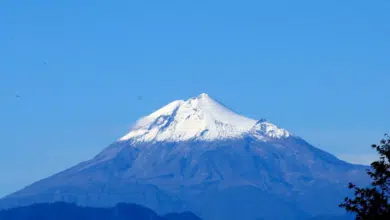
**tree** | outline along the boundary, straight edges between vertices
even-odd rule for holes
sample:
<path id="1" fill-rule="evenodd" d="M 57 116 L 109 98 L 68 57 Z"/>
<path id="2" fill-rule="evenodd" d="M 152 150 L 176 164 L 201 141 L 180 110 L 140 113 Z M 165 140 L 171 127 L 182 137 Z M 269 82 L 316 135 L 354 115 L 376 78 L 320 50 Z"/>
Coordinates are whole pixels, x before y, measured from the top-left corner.
<path id="1" fill-rule="evenodd" d="M 358 187 L 352 183 L 350 183 L 348 188 L 354 191 L 354 198 L 346 197 L 343 203 L 338 206 L 344 208 L 349 212 L 356 214 L 356 220 L 390 220 L 390 206 L 389 202 L 390 190 L 390 137 L 385 134 L 385 138 L 381 140 L 379 145 L 373 144 L 372 148 L 376 150 L 379 155 L 379 160 L 375 161 L 371 164 L 370 168 L 366 170 L 372 181 L 370 187 L 362 188 Z"/>

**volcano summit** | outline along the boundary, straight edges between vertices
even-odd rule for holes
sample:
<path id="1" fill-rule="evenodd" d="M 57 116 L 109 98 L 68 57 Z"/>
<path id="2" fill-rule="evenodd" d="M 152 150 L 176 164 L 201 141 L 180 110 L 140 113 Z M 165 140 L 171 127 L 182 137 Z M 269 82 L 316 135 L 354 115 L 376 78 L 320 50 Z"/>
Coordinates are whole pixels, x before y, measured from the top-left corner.
<path id="1" fill-rule="evenodd" d="M 260 138 L 285 138 L 291 135 L 286 130 L 280 129 L 274 125 L 265 121 L 259 121 L 239 115 L 212 99 L 204 93 L 199 96 L 185 101 L 181 100 L 175 101 L 167 105 L 153 113 L 139 120 L 130 132 L 119 140 L 121 141 L 132 140 L 136 142 L 165 141 L 173 142 L 178 141 L 199 140 L 210 141 L 242 138 L 247 135 L 254 135 Z"/>

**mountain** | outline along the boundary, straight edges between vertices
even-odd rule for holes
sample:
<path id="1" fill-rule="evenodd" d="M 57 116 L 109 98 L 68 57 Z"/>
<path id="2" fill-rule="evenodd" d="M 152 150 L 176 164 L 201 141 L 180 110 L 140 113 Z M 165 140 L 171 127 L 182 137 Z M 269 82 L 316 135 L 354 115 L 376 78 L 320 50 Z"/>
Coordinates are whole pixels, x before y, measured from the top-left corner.
<path id="1" fill-rule="evenodd" d="M 49 202 L 58 201 L 73 202 L 81 205 L 102 207 L 113 206 L 119 202 L 137 203 L 151 208 L 159 213 L 190 211 L 207 220 L 217 219 L 234 220 L 271 219 L 275 220 L 282 219 L 305 219 L 319 215 L 341 215 L 345 213 L 337 206 L 348 193 L 347 184 L 351 181 L 358 184 L 365 184 L 368 180 L 364 171 L 366 167 L 345 162 L 328 153 L 313 146 L 298 136 L 263 119 L 256 120 L 239 115 L 204 93 L 199 96 L 186 100 L 175 101 L 136 122 L 130 131 L 90 160 L 81 163 L 55 175 L 39 181 L 0 200 L 0 207 L 12 207 L 40 202 Z"/>
<path id="2" fill-rule="evenodd" d="M 161 216 L 149 209 L 135 204 L 118 204 L 114 207 L 110 208 L 100 208 L 82 207 L 71 204 L 60 202 L 52 203 L 35 204 L 28 206 L 14 208 L 0 211 L 0 220 L 78 220 L 123 220 L 127 219 L 146 220 L 201 220 L 200 218 L 189 212 L 183 213 L 174 213 Z"/>

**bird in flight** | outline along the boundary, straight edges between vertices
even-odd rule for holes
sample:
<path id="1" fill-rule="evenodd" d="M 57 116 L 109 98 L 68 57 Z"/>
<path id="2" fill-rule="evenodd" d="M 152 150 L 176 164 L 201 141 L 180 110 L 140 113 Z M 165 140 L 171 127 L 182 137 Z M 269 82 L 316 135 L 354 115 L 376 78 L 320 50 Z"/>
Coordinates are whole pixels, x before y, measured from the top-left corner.
<path id="1" fill-rule="evenodd" d="M 15 96 L 17 97 L 15 98 L 20 98 L 21 97 L 17 92 Z"/>

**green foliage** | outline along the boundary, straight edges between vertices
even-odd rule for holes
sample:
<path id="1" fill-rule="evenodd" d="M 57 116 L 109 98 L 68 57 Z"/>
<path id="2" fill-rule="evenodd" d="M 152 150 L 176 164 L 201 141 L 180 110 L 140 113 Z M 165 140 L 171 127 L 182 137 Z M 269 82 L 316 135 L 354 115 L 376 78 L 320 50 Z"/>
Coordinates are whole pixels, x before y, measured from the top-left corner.
<path id="1" fill-rule="evenodd" d="M 344 203 L 340 204 L 340 207 L 345 208 L 349 212 L 356 214 L 356 220 L 390 220 L 390 203 L 389 205 L 390 188 L 390 137 L 386 135 L 379 145 L 372 145 L 372 148 L 376 150 L 379 155 L 379 160 L 372 163 L 370 169 L 367 169 L 367 173 L 370 177 L 372 181 L 370 187 L 362 188 L 358 187 L 352 183 L 349 184 L 349 189 L 354 190 L 354 198 L 345 197 Z"/>

